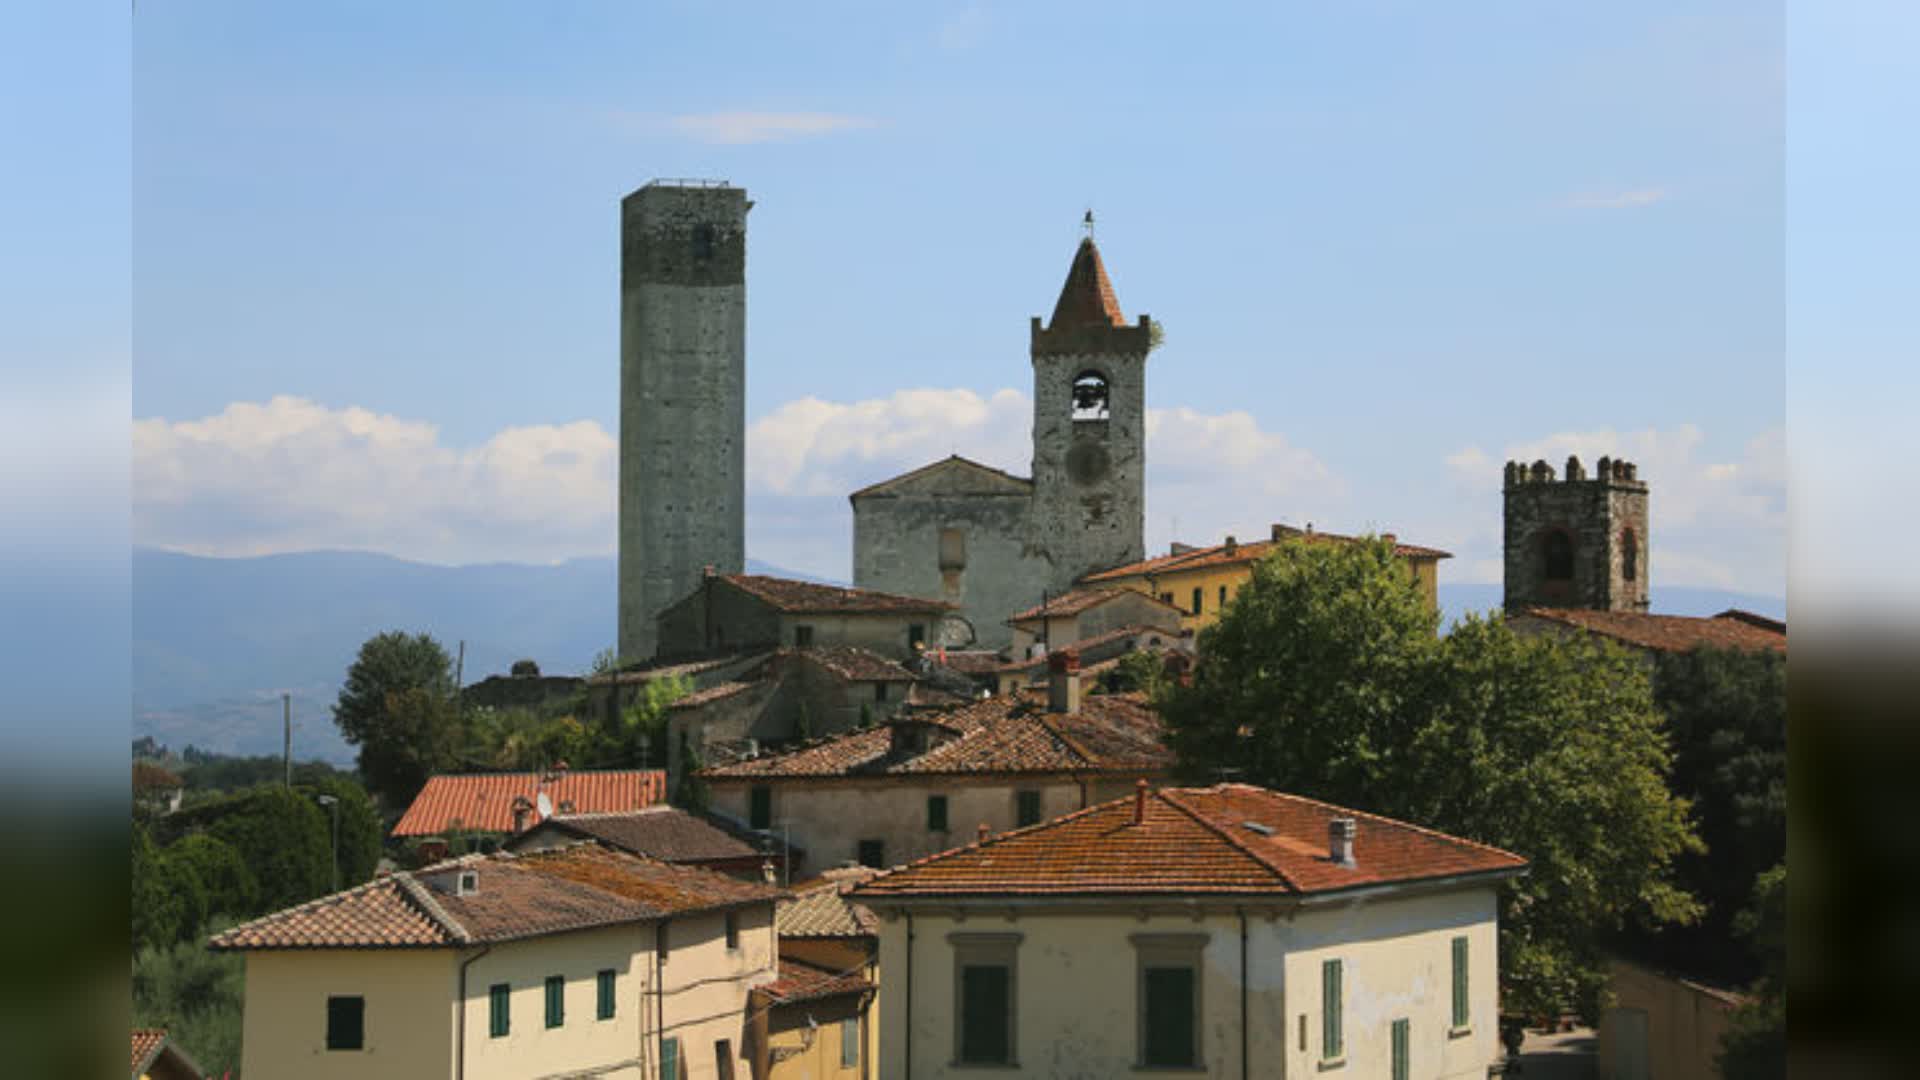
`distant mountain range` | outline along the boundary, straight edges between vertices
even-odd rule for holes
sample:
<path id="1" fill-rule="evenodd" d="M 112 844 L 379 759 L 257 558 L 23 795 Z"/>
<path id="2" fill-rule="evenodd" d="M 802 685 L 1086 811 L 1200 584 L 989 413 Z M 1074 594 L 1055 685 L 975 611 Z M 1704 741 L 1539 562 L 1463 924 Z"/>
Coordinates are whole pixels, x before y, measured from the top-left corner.
<path id="1" fill-rule="evenodd" d="M 330 708 L 345 672 L 364 640 L 387 629 L 431 633 L 453 653 L 465 641 L 464 681 L 471 683 L 529 657 L 548 673 L 579 673 L 615 639 L 616 563 L 612 557 L 579 558 L 552 565 L 498 564 L 450 567 L 417 563 L 378 554 L 322 551 L 237 559 L 208 558 L 137 548 L 132 559 L 133 736 L 149 735 L 179 751 L 189 744 L 229 754 L 278 754 L 281 746 L 281 693 L 292 695 L 296 756 L 348 763 L 353 755 L 331 722 Z M 1734 606 L 1784 618 L 1785 601 L 1709 589 L 1654 588 L 1654 610 L 1677 614 L 1711 614 Z M 1468 611 L 1498 608 L 1498 585 L 1441 585 L 1440 603 L 1450 622 Z M 749 572 L 825 581 L 749 559 Z"/>

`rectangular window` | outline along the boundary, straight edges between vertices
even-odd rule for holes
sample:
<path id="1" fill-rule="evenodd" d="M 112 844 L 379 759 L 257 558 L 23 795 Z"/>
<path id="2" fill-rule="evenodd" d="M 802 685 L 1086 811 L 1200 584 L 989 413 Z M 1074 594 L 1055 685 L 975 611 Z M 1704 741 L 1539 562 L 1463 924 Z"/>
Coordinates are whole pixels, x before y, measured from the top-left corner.
<path id="1" fill-rule="evenodd" d="M 1467 1027 L 1470 1019 L 1468 992 L 1468 939 L 1465 935 L 1452 938 L 1451 948 L 1452 958 L 1452 1007 L 1451 1018 L 1452 1026 L 1457 1029 Z"/>
<path id="2" fill-rule="evenodd" d="M 810 625 L 795 625 L 794 630 L 794 646 L 802 648 L 811 647 L 814 643 L 814 628 Z"/>
<path id="3" fill-rule="evenodd" d="M 364 997 L 357 996 L 328 996 L 327 1001 L 326 1045 L 328 1050 L 362 1050 L 364 1045 Z"/>
<path id="4" fill-rule="evenodd" d="M 1409 1080 L 1410 1066 L 1409 1019 L 1396 1019 L 1391 1026 L 1391 1080 Z"/>
<path id="5" fill-rule="evenodd" d="M 677 1037 L 663 1039 L 661 1047 L 661 1070 L 660 1075 L 663 1080 L 677 1080 L 680 1076 L 680 1049 Z"/>
<path id="6" fill-rule="evenodd" d="M 599 1020 L 612 1019 L 615 1015 L 616 970 L 604 969 L 597 973 L 596 979 L 597 989 L 596 1015 Z"/>
<path id="7" fill-rule="evenodd" d="M 929 831 L 938 832 L 948 832 L 948 801 L 945 795 L 932 795 L 927 798 L 927 827 Z"/>
<path id="8" fill-rule="evenodd" d="M 939 567 L 942 571 L 963 570 L 966 564 L 966 538 L 964 530 L 957 528 L 948 528 L 941 531 L 939 541 Z"/>
<path id="9" fill-rule="evenodd" d="M 1193 1067 L 1200 1064 L 1198 1037 L 1201 1026 L 1200 983 L 1198 977 L 1202 954 L 1209 937 L 1204 934 L 1136 934 L 1129 936 L 1136 949 L 1137 977 L 1137 1062 L 1146 1067 Z"/>
<path id="10" fill-rule="evenodd" d="M 772 819 L 772 791 L 770 787 L 762 785 L 753 787 L 750 791 L 749 824 L 752 829 L 766 829 L 770 827 Z"/>
<path id="11" fill-rule="evenodd" d="M 884 846 L 882 841 L 878 839 L 865 839 L 857 842 L 857 858 L 860 865 L 873 868 L 884 868 Z"/>
<path id="12" fill-rule="evenodd" d="M 1171 592 L 1164 592 L 1159 595 L 1162 602 L 1170 606 L 1174 606 L 1174 594 Z"/>
<path id="13" fill-rule="evenodd" d="M 849 1069 L 858 1067 L 860 1060 L 860 1018 L 851 1017 L 841 1021 L 840 1060 L 841 1067 Z"/>
<path id="14" fill-rule="evenodd" d="M 716 1074 L 719 1080 L 734 1080 L 734 1062 L 729 1039 L 722 1039 L 715 1042 Z"/>
<path id="15" fill-rule="evenodd" d="M 506 983 L 492 984 L 489 990 L 489 1033 L 492 1038 L 506 1037 L 510 1031 L 510 985 Z"/>
<path id="16" fill-rule="evenodd" d="M 1017 792 L 1016 828 L 1038 824 L 1041 819 L 1041 792 L 1034 790 L 1025 790 Z"/>
<path id="17" fill-rule="evenodd" d="M 1203 590 L 1199 587 L 1194 587 L 1192 591 L 1192 601 L 1191 614 L 1198 615 L 1202 613 L 1203 601 Z"/>
<path id="18" fill-rule="evenodd" d="M 1001 933 L 955 933 L 947 936 L 954 950 L 956 1016 L 955 1059 L 962 1065 L 1016 1065 L 1016 974 L 1015 959 L 1021 935 Z"/>
<path id="19" fill-rule="evenodd" d="M 1218 591 L 1218 607 L 1224 609 L 1228 601 L 1228 587 L 1225 585 L 1221 585 Z"/>
<path id="20" fill-rule="evenodd" d="M 564 976 L 548 976 L 545 981 L 545 1024 L 547 1028 L 557 1028 L 564 1024 Z"/>
<path id="21" fill-rule="evenodd" d="M 724 914 L 724 929 L 726 948 L 730 951 L 737 951 L 740 946 L 738 913 L 729 911 Z"/>
<path id="22" fill-rule="evenodd" d="M 887 701 L 889 696 L 889 684 L 884 681 L 879 681 L 874 684 L 874 698 L 875 702 L 883 703 Z"/>
<path id="23" fill-rule="evenodd" d="M 1342 962 L 1338 960 L 1326 960 L 1322 964 L 1323 1021 L 1322 1044 L 1322 1058 L 1327 1060 L 1336 1059 L 1343 1055 L 1342 1014 L 1343 995 L 1342 984 Z"/>
<path id="24" fill-rule="evenodd" d="M 908 628 L 908 648 L 910 653 L 925 640 L 926 633 L 924 624 L 910 624 Z"/>

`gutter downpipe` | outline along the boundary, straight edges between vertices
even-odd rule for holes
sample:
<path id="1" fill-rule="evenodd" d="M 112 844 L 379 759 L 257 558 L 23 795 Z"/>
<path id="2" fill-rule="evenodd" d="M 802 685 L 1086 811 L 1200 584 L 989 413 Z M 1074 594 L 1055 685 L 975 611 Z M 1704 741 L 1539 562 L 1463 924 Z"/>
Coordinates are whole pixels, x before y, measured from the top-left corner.
<path id="1" fill-rule="evenodd" d="M 467 984 L 468 970 L 471 965 L 486 956 L 491 950 L 491 945 L 486 945 L 476 954 L 462 961 L 459 971 L 458 983 L 459 999 L 456 1027 L 456 1037 L 455 1080 L 464 1080 L 464 1061 L 467 1000 Z"/>
<path id="2" fill-rule="evenodd" d="M 664 1045 L 666 1041 L 664 1019 L 664 981 L 663 963 L 668 919 L 661 919 L 656 924 L 656 937 L 654 953 L 656 1012 L 656 1068 L 661 1071 L 662 1080 L 668 1080 L 664 1076 Z"/>
<path id="3" fill-rule="evenodd" d="M 1242 1080 L 1247 1080 L 1250 1075 L 1248 1017 L 1249 980 L 1248 975 L 1248 923 L 1244 908 L 1236 908 L 1240 931 L 1240 1051 Z"/>
<path id="4" fill-rule="evenodd" d="M 904 1049 L 905 1053 L 904 1080 L 911 1080 L 912 1072 L 912 1034 L 913 1030 L 912 1011 L 912 985 L 914 942 L 913 913 L 910 909 L 904 913 L 906 921 L 906 953 L 904 993 L 905 1003 L 903 1020 L 905 1025 Z"/>

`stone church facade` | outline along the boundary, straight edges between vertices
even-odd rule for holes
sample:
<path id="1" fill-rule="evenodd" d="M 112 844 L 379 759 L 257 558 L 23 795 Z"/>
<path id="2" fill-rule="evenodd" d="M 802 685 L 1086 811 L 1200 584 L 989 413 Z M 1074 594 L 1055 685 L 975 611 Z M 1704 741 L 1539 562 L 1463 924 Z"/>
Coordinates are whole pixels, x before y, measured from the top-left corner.
<path id="1" fill-rule="evenodd" d="M 1064 591 L 1089 572 L 1144 557 L 1145 365 L 1157 329 L 1148 315 L 1127 323 L 1091 235 L 1081 241 L 1050 321 L 1031 319 L 1030 354 L 1033 376 L 1032 477 L 1019 477 L 955 455 L 851 494 L 854 520 L 854 583 L 857 587 L 938 599 L 955 606 L 933 644 L 998 648 L 1012 638 L 1005 618 Z"/>

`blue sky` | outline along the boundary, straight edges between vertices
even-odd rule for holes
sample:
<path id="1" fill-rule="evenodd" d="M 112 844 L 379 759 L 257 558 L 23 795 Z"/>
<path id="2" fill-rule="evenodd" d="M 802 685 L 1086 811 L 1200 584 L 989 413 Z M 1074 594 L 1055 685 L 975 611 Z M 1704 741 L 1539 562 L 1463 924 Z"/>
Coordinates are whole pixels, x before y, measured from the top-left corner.
<path id="1" fill-rule="evenodd" d="M 1780 594 L 1785 581 L 1783 13 L 1765 4 L 1349 4 L 1227 6 L 1176 17 L 1163 5 L 326 4 L 147 4 L 133 21 L 135 540 L 218 554 L 350 545 L 443 562 L 553 558 L 612 550 L 609 434 L 617 429 L 617 199 L 652 176 L 723 176 L 749 189 L 749 413 L 760 455 L 750 505 L 750 555 L 844 576 L 847 490 L 955 449 L 1023 470 L 1027 317 L 1050 311 L 1088 206 L 1123 307 L 1165 323 L 1148 400 L 1161 416 L 1149 493 L 1149 541 L 1202 540 L 1280 520 L 1388 530 L 1457 552 L 1442 580 L 1490 580 L 1499 542 L 1498 465 L 1505 454 L 1628 453 L 1654 486 L 1654 580 Z"/>

